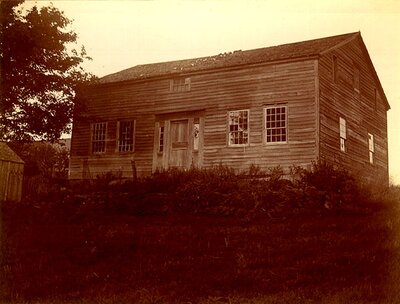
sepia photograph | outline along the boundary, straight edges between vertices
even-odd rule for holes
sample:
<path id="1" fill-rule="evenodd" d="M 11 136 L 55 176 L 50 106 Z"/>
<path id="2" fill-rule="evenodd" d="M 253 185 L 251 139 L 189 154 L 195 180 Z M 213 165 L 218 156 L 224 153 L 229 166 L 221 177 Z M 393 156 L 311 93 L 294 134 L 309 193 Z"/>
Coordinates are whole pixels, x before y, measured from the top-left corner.
<path id="1" fill-rule="evenodd" d="M 307 303 L 336 304 L 359 303 L 400 304 L 400 1 L 392 0 L 311 1 L 237 0 L 136 0 L 0 0 L 0 304 L 112 304 L 127 303 L 150 304 L 262 304 Z"/>

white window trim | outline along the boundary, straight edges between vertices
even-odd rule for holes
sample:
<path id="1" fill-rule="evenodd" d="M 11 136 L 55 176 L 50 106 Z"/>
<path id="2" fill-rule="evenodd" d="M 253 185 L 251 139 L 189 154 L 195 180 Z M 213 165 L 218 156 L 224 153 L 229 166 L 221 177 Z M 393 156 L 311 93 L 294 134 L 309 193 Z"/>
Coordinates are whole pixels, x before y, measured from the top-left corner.
<path id="1" fill-rule="evenodd" d="M 227 143 L 228 147 L 245 147 L 250 145 L 250 110 L 248 109 L 240 109 L 238 110 L 231 110 L 227 112 Z M 247 143 L 243 144 L 235 144 L 230 142 L 230 133 L 231 135 L 230 126 L 230 113 L 235 112 L 243 112 L 246 111 L 247 113 Z"/>
<path id="2" fill-rule="evenodd" d="M 368 144 L 369 156 L 368 154 L 369 162 L 370 164 L 374 164 L 375 148 L 375 144 L 374 135 L 370 133 L 368 133 Z"/>
<path id="3" fill-rule="evenodd" d="M 267 145 L 276 145 L 287 144 L 288 142 L 288 106 L 284 104 L 278 104 L 274 105 L 270 105 L 263 108 L 263 143 Z M 266 125 L 267 121 L 267 109 L 271 109 L 272 108 L 285 108 L 285 131 L 286 139 L 285 141 L 269 142 L 267 140 L 267 129 Z"/>
<path id="4" fill-rule="evenodd" d="M 342 117 L 339 117 L 339 132 L 340 142 L 339 140 L 340 150 L 342 152 L 347 152 L 347 124 L 346 120 Z M 343 141 L 343 146 L 342 144 Z"/>
<path id="5" fill-rule="evenodd" d="M 90 132 L 91 130 L 90 139 L 90 149 L 92 154 L 105 154 L 107 150 L 107 145 L 108 127 L 108 122 L 93 122 L 95 123 L 91 123 L 91 125 Z M 98 124 L 105 124 L 105 132 L 104 147 L 104 151 L 94 151 L 93 149 L 93 145 L 95 141 L 94 138 L 94 132 L 96 125 L 100 125 Z M 101 141 L 97 140 L 95 140 L 99 142 Z"/>

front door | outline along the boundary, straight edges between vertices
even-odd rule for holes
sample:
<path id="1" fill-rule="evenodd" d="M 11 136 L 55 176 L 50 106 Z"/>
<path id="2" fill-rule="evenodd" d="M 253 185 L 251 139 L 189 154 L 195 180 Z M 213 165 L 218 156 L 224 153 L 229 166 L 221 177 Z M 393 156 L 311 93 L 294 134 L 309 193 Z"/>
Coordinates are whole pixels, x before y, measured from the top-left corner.
<path id="1" fill-rule="evenodd" d="M 183 169 L 187 169 L 191 167 L 201 167 L 203 160 L 203 145 L 204 113 L 201 111 L 192 112 L 165 114 L 157 116 L 155 127 L 155 135 L 153 161 L 153 171 L 163 169 L 174 168 Z"/>
<path id="2" fill-rule="evenodd" d="M 169 143 L 170 143 L 169 147 L 168 168 L 186 168 L 190 165 L 189 152 L 189 137 L 190 139 L 189 131 L 189 127 L 188 120 L 177 120 L 170 122 L 170 129 L 169 136 L 170 138 Z"/>

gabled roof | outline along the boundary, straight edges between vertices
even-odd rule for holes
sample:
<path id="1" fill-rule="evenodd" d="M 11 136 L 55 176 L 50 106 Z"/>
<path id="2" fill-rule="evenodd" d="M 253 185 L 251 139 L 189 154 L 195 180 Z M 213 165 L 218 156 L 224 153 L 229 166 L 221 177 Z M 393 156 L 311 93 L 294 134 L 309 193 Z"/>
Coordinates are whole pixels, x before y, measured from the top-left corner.
<path id="1" fill-rule="evenodd" d="M 107 83 L 131 80 L 144 79 L 159 76 L 219 68 L 230 67 L 248 64 L 254 64 L 273 61 L 312 57 L 329 50 L 340 44 L 345 43 L 360 34 L 358 32 L 341 35 L 275 46 L 250 50 L 242 51 L 241 50 L 217 55 L 213 56 L 181 60 L 158 63 L 139 65 L 103 77 L 99 79 L 99 83 Z"/>
<path id="2" fill-rule="evenodd" d="M 23 165 L 24 161 L 6 144 L 8 143 L 2 142 L 0 140 L 0 161 L 7 161 L 11 162 L 22 163 Z"/>

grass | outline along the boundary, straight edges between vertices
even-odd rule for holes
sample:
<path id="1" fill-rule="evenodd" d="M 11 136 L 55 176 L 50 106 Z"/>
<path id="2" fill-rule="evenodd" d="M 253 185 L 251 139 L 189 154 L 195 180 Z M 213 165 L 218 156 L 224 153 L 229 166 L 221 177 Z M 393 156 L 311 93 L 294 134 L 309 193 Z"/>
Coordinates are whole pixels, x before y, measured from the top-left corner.
<path id="1" fill-rule="evenodd" d="M 5 202 L 3 206 L 3 234 L 0 291 L 3 303 L 205 303 L 400 303 L 397 290 L 400 284 L 399 193 L 398 188 L 393 188 L 382 200 L 348 201 L 346 206 L 334 208 L 322 202 L 288 210 L 270 213 L 245 214 L 241 212 L 206 212 L 209 208 L 197 207 L 196 212 L 189 212 L 187 203 L 183 212 L 159 204 L 149 209 L 115 207 L 115 201 L 122 199 L 119 193 L 114 200 L 107 191 L 108 202 L 100 203 L 105 200 L 104 194 L 89 191 L 84 196 L 75 190 L 74 199 L 60 196 L 60 201 L 25 201 L 20 204 Z M 176 194 L 168 189 L 155 197 L 170 201 Z M 141 199 L 151 204 L 154 194 L 149 197 L 141 193 Z M 185 182 L 184 193 L 189 193 Z M 285 196 L 286 187 L 280 195 Z M 236 193 L 234 198 L 241 202 Z"/>

